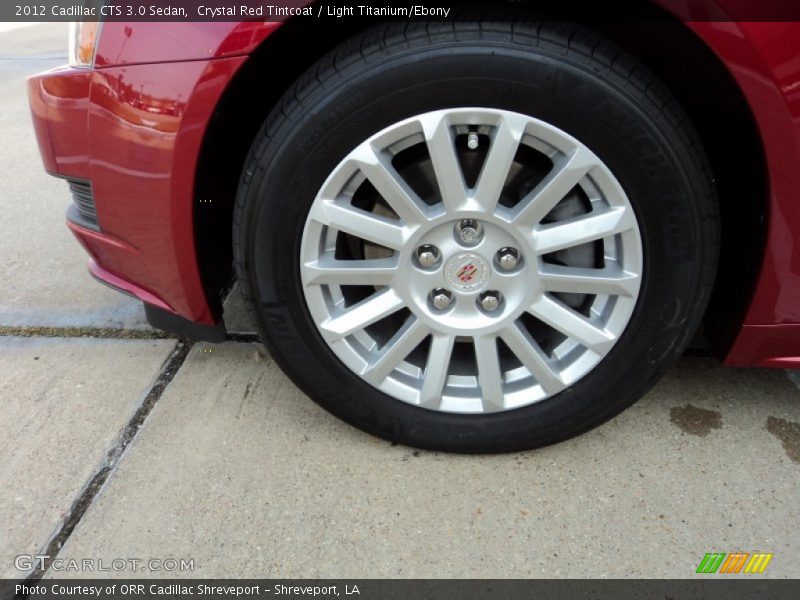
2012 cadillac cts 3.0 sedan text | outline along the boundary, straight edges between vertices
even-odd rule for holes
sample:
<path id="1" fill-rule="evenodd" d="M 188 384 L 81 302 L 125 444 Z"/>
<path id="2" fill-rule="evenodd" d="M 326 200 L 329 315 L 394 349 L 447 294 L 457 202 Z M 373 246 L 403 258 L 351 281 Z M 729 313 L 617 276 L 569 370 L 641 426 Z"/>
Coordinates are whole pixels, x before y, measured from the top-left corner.
<path id="1" fill-rule="evenodd" d="M 67 223 L 91 256 L 93 276 L 142 300 L 152 325 L 195 339 L 224 340 L 221 299 L 237 278 L 265 345 L 292 380 L 327 410 L 370 433 L 419 447 L 466 452 L 512 451 L 553 443 L 593 428 L 628 407 L 658 380 L 700 327 L 725 364 L 800 368 L 800 25 L 788 22 L 692 22 L 670 17 L 669 0 L 652 3 L 655 19 L 646 23 L 562 23 L 525 20 L 401 22 L 285 18 L 282 22 L 82 23 L 72 28 L 71 65 L 30 79 L 31 108 L 46 170 L 67 180 L 74 199 Z"/>

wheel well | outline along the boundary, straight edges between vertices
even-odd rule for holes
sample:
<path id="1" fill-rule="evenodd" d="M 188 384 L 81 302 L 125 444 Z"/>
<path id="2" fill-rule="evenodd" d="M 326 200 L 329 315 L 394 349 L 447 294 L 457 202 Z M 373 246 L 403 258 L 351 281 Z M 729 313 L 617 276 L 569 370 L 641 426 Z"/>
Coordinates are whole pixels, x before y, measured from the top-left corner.
<path id="1" fill-rule="evenodd" d="M 720 201 L 722 240 L 717 278 L 705 320 L 705 335 L 719 353 L 724 355 L 741 323 L 755 287 L 764 248 L 767 195 L 767 173 L 760 137 L 748 104 L 732 76 L 710 49 L 686 26 L 656 13 L 652 23 L 594 23 L 586 25 L 606 36 L 640 60 L 666 84 L 684 107 L 698 132 L 710 160 Z M 292 19 L 280 28 L 248 59 L 227 90 L 211 119 L 198 163 L 195 199 L 195 233 L 199 267 L 213 313 L 221 316 L 222 298 L 233 279 L 231 235 L 233 208 L 240 173 L 250 147 L 268 113 L 294 81 L 321 56 L 340 43 L 367 27 L 361 20 L 343 20 L 334 27 L 321 20 Z M 297 40 L 314 40 L 312 44 Z"/>
<path id="2" fill-rule="evenodd" d="M 357 26 L 338 25 L 334 28 L 316 19 L 295 19 L 287 22 L 271 35 L 248 59 L 233 79 L 214 111 L 204 138 L 196 172 L 194 208 L 194 229 L 198 263 L 208 302 L 216 319 L 221 316 L 224 297 L 233 282 L 232 229 L 233 209 L 240 176 L 251 145 L 269 113 L 293 82 L 318 59 L 340 43 L 364 29 L 363 25 Z"/>
<path id="3" fill-rule="evenodd" d="M 767 194 L 767 169 L 760 135 L 750 108 L 740 88 L 724 65 L 696 34 L 680 22 L 664 20 L 663 15 L 660 21 L 636 24 L 607 24 L 597 29 L 640 60 L 665 83 L 688 114 L 700 137 L 710 161 L 718 195 L 721 221 L 721 247 L 716 280 L 704 320 L 703 335 L 721 357 L 727 353 L 744 318 L 755 288 L 765 245 Z"/>

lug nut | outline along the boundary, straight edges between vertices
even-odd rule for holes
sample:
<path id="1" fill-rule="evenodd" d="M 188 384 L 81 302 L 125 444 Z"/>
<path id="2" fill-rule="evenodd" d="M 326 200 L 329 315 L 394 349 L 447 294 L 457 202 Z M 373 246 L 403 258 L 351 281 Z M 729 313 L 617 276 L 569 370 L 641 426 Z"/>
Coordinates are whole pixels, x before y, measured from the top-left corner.
<path id="1" fill-rule="evenodd" d="M 473 132 L 469 132 L 467 139 L 467 147 L 471 150 L 476 150 L 479 146 L 479 137 L 476 132 L 472 131 Z"/>
<path id="2" fill-rule="evenodd" d="M 482 232 L 482 229 L 479 223 L 473 219 L 462 219 L 457 226 L 457 234 L 462 243 L 469 245 L 475 245 L 479 239 Z"/>
<path id="3" fill-rule="evenodd" d="M 520 263 L 520 254 L 515 248 L 505 247 L 498 251 L 497 256 L 497 262 L 502 269 L 507 271 L 515 268 Z"/>
<path id="4" fill-rule="evenodd" d="M 419 247 L 417 251 L 417 260 L 420 266 L 424 268 L 431 268 L 437 263 L 439 256 L 439 251 L 434 245 L 426 244 Z"/>
<path id="5" fill-rule="evenodd" d="M 499 292 L 493 291 L 488 291 L 481 294 L 479 300 L 480 304 L 483 309 L 487 311 L 496 311 L 500 304 L 500 297 Z"/>
<path id="6" fill-rule="evenodd" d="M 442 310 L 448 308 L 452 301 L 452 294 L 448 291 L 441 288 L 436 288 L 431 293 L 431 299 L 433 304 L 437 309 Z"/>

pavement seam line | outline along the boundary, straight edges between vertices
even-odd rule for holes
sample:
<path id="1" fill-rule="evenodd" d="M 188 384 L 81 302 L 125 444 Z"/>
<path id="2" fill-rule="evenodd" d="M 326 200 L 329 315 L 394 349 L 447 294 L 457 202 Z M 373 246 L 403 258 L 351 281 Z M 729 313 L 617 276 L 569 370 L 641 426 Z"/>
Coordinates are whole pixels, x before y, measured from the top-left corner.
<path id="1" fill-rule="evenodd" d="M 45 337 L 68 338 L 89 338 L 146 340 L 179 339 L 175 336 L 161 331 L 114 328 L 88 327 L 60 327 L 38 326 L 0 326 L 0 337 Z"/>
<path id="2" fill-rule="evenodd" d="M 39 337 L 64 338 L 88 338 L 138 340 L 157 340 L 180 339 L 175 335 L 159 330 L 88 327 L 13 326 L 0 326 L 0 337 L 24 337 L 28 338 Z M 256 343 L 260 341 L 258 334 L 245 333 L 228 333 L 225 341 L 241 343 Z"/>
<path id="3" fill-rule="evenodd" d="M 175 348 L 162 365 L 157 377 L 145 395 L 142 401 L 109 450 L 92 477 L 87 482 L 70 508 L 59 529 L 49 542 L 41 554 L 49 556 L 50 563 L 57 556 L 95 499 L 153 409 L 184 363 L 195 342 L 180 339 Z M 49 569 L 49 565 L 45 568 L 38 567 L 24 579 L 28 582 L 40 581 Z"/>

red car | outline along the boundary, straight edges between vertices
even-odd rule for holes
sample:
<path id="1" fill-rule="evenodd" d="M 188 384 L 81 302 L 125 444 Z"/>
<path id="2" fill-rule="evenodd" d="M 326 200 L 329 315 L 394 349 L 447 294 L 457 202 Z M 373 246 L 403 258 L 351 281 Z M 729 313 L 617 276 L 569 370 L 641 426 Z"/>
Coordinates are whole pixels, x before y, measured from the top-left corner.
<path id="1" fill-rule="evenodd" d="M 265 345 L 294 382 L 330 412 L 370 433 L 419 447 L 466 452 L 511 451 L 549 444 L 589 430 L 625 409 L 654 384 L 686 346 L 699 326 L 727 365 L 800 368 L 800 27 L 796 22 L 686 21 L 703 0 L 657 1 L 648 22 L 567 24 L 552 21 L 443 19 L 430 21 L 333 20 L 287 16 L 276 22 L 85 23 L 74 26 L 70 65 L 30 79 L 30 102 L 46 171 L 67 180 L 74 199 L 67 224 L 92 257 L 88 266 L 96 278 L 142 300 L 152 325 L 190 338 L 224 340 L 221 298 L 237 278 Z M 714 0 L 720 14 L 736 16 L 738 0 Z"/>

